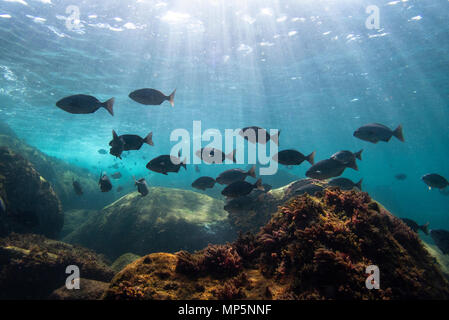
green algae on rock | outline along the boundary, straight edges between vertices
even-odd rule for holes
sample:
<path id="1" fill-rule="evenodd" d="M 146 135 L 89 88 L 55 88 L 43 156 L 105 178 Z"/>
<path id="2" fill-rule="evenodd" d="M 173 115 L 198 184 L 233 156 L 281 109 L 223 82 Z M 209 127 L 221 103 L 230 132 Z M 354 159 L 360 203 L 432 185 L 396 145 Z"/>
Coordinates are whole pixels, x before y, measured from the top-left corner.
<path id="1" fill-rule="evenodd" d="M 14 233 L 7 237 L 0 239 L 0 289 L 0 299 L 47 299 L 52 292 L 64 285 L 67 277 L 66 268 L 70 265 L 76 265 L 79 269 L 81 278 L 106 282 L 110 282 L 115 272 L 107 266 L 108 261 L 101 256 L 87 249 L 52 240 L 39 235 L 28 234 L 22 235 Z"/>
<path id="2" fill-rule="evenodd" d="M 139 255 L 162 251 L 173 252 L 181 250 L 191 251 L 200 249 L 210 243 L 223 243 L 231 240 L 236 236 L 227 223 L 227 214 L 223 209 L 223 201 L 212 198 L 206 195 L 186 190 L 157 187 L 150 187 L 148 196 L 142 197 L 139 193 L 134 192 L 124 196 L 90 217 L 86 223 L 63 239 L 67 242 L 78 244 L 104 254 L 112 260 L 129 251 Z"/>
<path id="3" fill-rule="evenodd" d="M 7 148 L 0 147 L 0 195 L 5 203 L 6 209 L 6 213 L 0 216 L 0 236 L 4 236 L 10 232 L 43 234 L 48 237 L 53 238 L 58 237 L 62 227 L 64 219 L 59 199 L 48 182 L 34 168 L 32 164 L 20 155 Z"/>
<path id="4" fill-rule="evenodd" d="M 115 272 L 119 272 L 127 266 L 136 260 L 140 258 L 141 258 L 141 256 L 131 253 L 125 253 L 119 257 L 112 263 L 111 267 Z"/>
<path id="5" fill-rule="evenodd" d="M 400 220 L 373 201 L 366 193 L 333 189 L 326 189 L 312 197 L 308 195 L 295 196 L 284 204 L 266 225 L 255 236 L 251 234 L 241 235 L 238 240 L 224 248 L 207 248 L 192 254 L 181 252 L 176 254 L 160 253 L 147 255 L 129 265 L 115 276 L 103 299 L 339 299 L 364 299 L 368 300 L 391 299 L 449 299 L 449 285 L 434 260 L 428 253 L 416 234 Z M 366 267 L 377 264 L 381 273 L 381 285 L 379 290 L 368 290 L 364 284 L 367 278 Z M 218 276 L 216 272 L 219 267 L 229 271 Z M 205 259 L 213 263 L 215 267 L 204 263 Z"/>

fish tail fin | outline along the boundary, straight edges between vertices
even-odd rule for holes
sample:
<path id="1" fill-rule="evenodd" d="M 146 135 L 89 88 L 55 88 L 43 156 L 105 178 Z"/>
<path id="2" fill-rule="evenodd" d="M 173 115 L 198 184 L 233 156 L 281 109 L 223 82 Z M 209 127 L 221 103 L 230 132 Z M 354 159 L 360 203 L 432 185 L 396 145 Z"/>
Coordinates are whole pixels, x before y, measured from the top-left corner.
<path id="1" fill-rule="evenodd" d="M 279 129 L 277 133 L 272 135 L 271 137 L 270 135 L 270 140 L 274 142 L 277 145 L 279 145 L 279 139 L 280 131 Z"/>
<path id="2" fill-rule="evenodd" d="M 256 167 L 254 164 L 248 172 L 248 175 L 254 178 L 256 178 L 255 169 L 256 171 Z"/>
<path id="3" fill-rule="evenodd" d="M 113 116 L 114 114 L 113 110 L 113 106 L 115 101 L 115 98 L 112 98 L 103 103 L 103 107 Z"/>
<path id="4" fill-rule="evenodd" d="M 172 107 L 174 107 L 174 100 L 176 89 L 174 89 L 174 90 L 169 96 L 169 101 Z"/>
<path id="5" fill-rule="evenodd" d="M 155 146 L 154 145 L 152 138 L 153 133 L 151 132 L 144 138 L 144 142 L 151 146 Z"/>
<path id="6" fill-rule="evenodd" d="M 362 190 L 362 183 L 363 179 L 359 179 L 361 180 L 354 185 L 357 187 L 361 192 Z"/>
<path id="7" fill-rule="evenodd" d="M 355 153 L 356 158 L 360 160 L 362 160 L 362 155 L 361 157 L 363 150 L 362 148 L 361 150 Z"/>
<path id="8" fill-rule="evenodd" d="M 235 149 L 227 155 L 226 154 L 226 158 L 230 159 L 231 160 L 235 163 L 236 161 L 235 155 L 236 153 L 236 149 Z"/>
<path id="9" fill-rule="evenodd" d="M 257 190 L 265 191 L 265 190 L 262 184 L 262 179 L 258 179 L 255 184 L 255 186 L 254 184 L 255 188 L 259 189 Z"/>
<path id="10" fill-rule="evenodd" d="M 312 165 L 314 165 L 314 160 L 316 152 L 314 151 L 306 157 L 306 160 Z"/>
<path id="11" fill-rule="evenodd" d="M 427 223 L 421 226 L 420 227 L 421 230 L 427 235 L 429 235 L 429 227 L 428 229 L 429 225 L 429 222 L 427 222 Z"/>
<path id="12" fill-rule="evenodd" d="M 403 132 L 402 125 L 400 125 L 394 130 L 393 135 L 402 142 L 404 142 L 405 141 L 403 136 Z"/>
<path id="13" fill-rule="evenodd" d="M 353 169 L 357 171 L 358 171 L 358 166 L 355 160 L 355 158 L 348 166 L 348 167 Z"/>

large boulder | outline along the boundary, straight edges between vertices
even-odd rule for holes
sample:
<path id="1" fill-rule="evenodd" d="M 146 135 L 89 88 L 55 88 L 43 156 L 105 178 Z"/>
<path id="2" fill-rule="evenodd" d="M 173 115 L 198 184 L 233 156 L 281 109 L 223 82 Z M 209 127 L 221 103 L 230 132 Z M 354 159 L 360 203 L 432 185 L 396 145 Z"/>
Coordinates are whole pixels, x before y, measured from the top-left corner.
<path id="1" fill-rule="evenodd" d="M 165 253 L 154 253 L 136 260 L 116 275 L 104 295 L 104 299 L 335 299 L 343 300 L 352 299 L 382 300 L 387 299 L 449 299 L 449 284 L 415 232 L 371 199 L 366 193 L 326 189 L 311 196 L 307 194 L 295 196 L 280 206 L 279 210 L 256 235 L 249 234 L 241 236 L 233 244 L 213 245 L 193 254 L 182 251 L 175 254 Z M 380 273 L 380 289 L 366 289 L 367 266 L 378 266 Z"/>
<path id="2" fill-rule="evenodd" d="M 143 255 L 151 252 L 187 250 L 191 251 L 200 249 L 209 243 L 221 243 L 234 238 L 235 234 L 227 223 L 227 214 L 223 209 L 223 201 L 212 198 L 206 195 L 186 190 L 157 187 L 150 187 L 148 196 L 142 197 L 139 193 L 134 192 L 124 196 L 90 217 L 86 223 L 64 238 L 66 242 L 78 244 L 104 254 L 113 260 L 124 253 L 131 252 L 138 255 Z"/>
<path id="3" fill-rule="evenodd" d="M 84 287 L 83 279 L 97 280 L 103 282 L 110 282 L 115 272 L 107 266 L 108 261 L 103 257 L 87 249 L 52 240 L 39 235 L 25 234 L 27 235 L 11 234 L 10 236 L 0 239 L 0 299 L 47 299 L 53 291 L 65 285 L 67 277 L 66 268 L 70 265 L 74 265 L 79 268 L 81 280 L 80 286 L 84 296 L 88 296 L 87 292 L 94 288 L 94 286 Z"/>
<path id="4" fill-rule="evenodd" d="M 31 233 L 42 234 L 51 238 L 56 238 L 59 234 L 63 225 L 63 215 L 59 199 L 46 179 L 41 176 L 34 168 L 31 163 L 18 154 L 4 147 L 0 147 L 0 195 L 3 200 L 6 211 L 0 214 L 0 236 L 3 236 L 12 231 L 19 233 Z"/>
<path id="5" fill-rule="evenodd" d="M 48 156 L 36 148 L 29 145 L 17 137 L 13 130 L 5 123 L 0 121 L 0 146 L 6 147 L 21 155 L 26 159 L 31 162 L 33 166 L 50 184 L 58 196 L 62 204 L 64 210 L 84 208 L 99 209 L 115 199 L 115 193 L 101 193 L 98 187 L 98 176 L 93 175 L 87 170 L 83 168 L 75 166 L 54 157 Z M 72 181 L 76 180 L 81 184 L 84 193 L 80 198 L 74 191 Z"/>

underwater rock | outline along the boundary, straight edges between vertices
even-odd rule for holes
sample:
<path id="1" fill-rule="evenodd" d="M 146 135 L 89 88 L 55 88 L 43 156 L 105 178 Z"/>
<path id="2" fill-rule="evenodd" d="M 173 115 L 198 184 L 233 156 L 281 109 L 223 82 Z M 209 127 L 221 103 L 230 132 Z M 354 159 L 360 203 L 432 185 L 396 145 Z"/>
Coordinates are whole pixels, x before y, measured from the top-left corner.
<path id="1" fill-rule="evenodd" d="M 6 212 L 0 216 L 0 236 L 6 236 L 9 232 L 42 234 L 48 237 L 53 238 L 58 237 L 62 227 L 64 219 L 59 199 L 48 182 L 34 169 L 31 163 L 18 154 L 4 147 L 0 147 L 0 195 L 5 203 Z"/>
<path id="2" fill-rule="evenodd" d="M 436 245 L 433 245 L 423 241 L 423 244 L 431 256 L 435 258 L 441 270 L 448 280 L 449 280 L 449 255 L 446 255 L 441 252 Z"/>
<path id="3" fill-rule="evenodd" d="M 35 148 L 28 145 L 16 136 L 13 130 L 5 123 L 0 121 L 0 145 L 8 148 L 21 155 L 26 159 L 31 162 L 35 169 L 48 181 L 59 198 L 64 209 L 65 210 L 80 208 L 100 209 L 101 208 L 114 200 L 114 194 L 99 194 L 98 185 L 98 177 L 91 174 L 87 170 L 67 163 L 59 159 L 47 155 Z M 77 196 L 73 188 L 73 180 L 78 181 L 82 187 L 84 194 L 81 196 Z"/>
<path id="4" fill-rule="evenodd" d="M 282 187 L 271 190 L 261 196 L 261 194 L 253 191 L 249 196 L 249 200 L 253 200 L 251 204 L 246 206 L 240 210 L 228 210 L 229 214 L 228 218 L 231 225 L 237 230 L 244 233 L 249 231 L 253 232 L 257 232 L 259 228 L 266 224 L 274 213 L 276 213 L 278 206 L 294 196 L 306 193 L 313 195 L 317 192 L 322 190 L 327 186 L 326 182 L 314 179 L 301 179 L 292 182 Z"/>
<path id="5" fill-rule="evenodd" d="M 21 235 L 14 233 L 7 237 L 0 239 L 0 299 L 47 299 L 54 290 L 64 285 L 67 277 L 66 270 L 67 266 L 74 265 L 80 269 L 80 278 L 106 282 L 110 282 L 115 272 L 107 266 L 107 261 L 101 256 L 87 249 L 70 245 L 59 241 L 51 240 L 42 236 L 30 234 Z"/>
<path id="6" fill-rule="evenodd" d="M 111 267 L 115 272 L 119 272 L 120 271 L 128 265 L 130 264 L 141 257 L 141 256 L 133 254 L 134 253 L 125 253 L 119 257 L 112 263 Z"/>
<path id="7" fill-rule="evenodd" d="M 143 198 L 137 191 L 126 195 L 90 217 L 86 223 L 63 239 L 67 242 L 78 244 L 104 254 L 113 260 L 125 253 L 130 252 L 140 255 L 161 251 L 172 252 L 183 250 L 191 251 L 200 249 L 210 243 L 222 243 L 232 240 L 236 234 L 227 223 L 227 213 L 223 210 L 224 202 L 213 198 L 206 195 L 186 190 L 157 187 L 151 187 L 147 196 Z"/>
<path id="8" fill-rule="evenodd" d="M 410 228 L 379 205 L 363 192 L 327 189 L 313 196 L 305 195 L 296 196 L 285 203 L 257 235 L 250 234 L 242 235 L 234 243 L 221 246 L 210 246 L 193 254 L 181 252 L 175 254 L 163 253 L 150 254 L 135 261 L 116 275 L 104 295 L 104 299 L 323 299 L 365 299 L 370 300 L 393 299 L 449 299 L 449 284 L 417 236 Z M 365 285 L 368 275 L 364 273 L 369 265 L 377 265 L 380 270 L 380 289 L 368 290 Z"/>
<path id="9" fill-rule="evenodd" d="M 99 281 L 80 278 L 80 289 L 72 290 L 67 289 L 65 285 L 55 290 L 50 294 L 49 299 L 52 300 L 99 300 L 103 294 L 109 286 L 109 283 Z"/>
<path id="10" fill-rule="evenodd" d="M 73 209 L 74 210 L 69 210 L 64 212 L 64 224 L 59 238 L 63 238 L 78 228 L 87 221 L 90 217 L 90 216 L 95 215 L 97 211 L 95 210 Z"/>

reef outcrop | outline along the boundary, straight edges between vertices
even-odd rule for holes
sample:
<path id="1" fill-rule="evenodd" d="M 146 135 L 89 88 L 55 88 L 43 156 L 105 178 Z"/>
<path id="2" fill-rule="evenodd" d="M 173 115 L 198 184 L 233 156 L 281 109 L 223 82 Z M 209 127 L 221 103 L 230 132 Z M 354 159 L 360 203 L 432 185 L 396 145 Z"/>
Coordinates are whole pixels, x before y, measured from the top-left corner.
<path id="1" fill-rule="evenodd" d="M 22 235 L 13 233 L 7 237 L 0 239 L 0 299 L 48 299 L 53 291 L 65 285 L 67 277 L 66 268 L 72 264 L 79 268 L 81 280 L 86 279 L 109 283 L 115 272 L 107 266 L 108 261 L 101 256 L 87 249 L 52 240 L 39 235 L 28 234 Z M 82 292 L 69 294 L 81 297 L 100 296 L 98 284 L 83 288 Z"/>
<path id="2" fill-rule="evenodd" d="M 64 210 L 84 208 L 99 209 L 114 200 L 114 194 L 103 194 L 99 191 L 98 184 L 98 177 L 93 175 L 86 169 L 72 165 L 54 157 L 49 156 L 22 141 L 6 123 L 0 121 L 0 146 L 6 147 L 19 154 L 29 161 L 45 180 L 48 181 L 59 198 Z M 83 195 L 80 197 L 75 194 L 71 180 L 77 180 L 81 185 L 83 189 Z"/>
<path id="3" fill-rule="evenodd" d="M 365 193 L 335 189 L 326 189 L 311 196 L 307 194 L 295 196 L 280 206 L 276 214 L 254 235 L 250 233 L 241 236 L 235 242 L 224 245 L 211 245 L 193 254 L 183 251 L 174 254 L 154 253 L 136 260 L 116 275 L 104 295 L 103 299 L 369 299 L 449 299 L 449 285 L 435 261 L 429 254 L 416 234 L 399 219 L 393 216 Z M 380 289 L 367 290 L 366 283 L 367 277 L 366 268 L 374 264 L 380 269 Z"/>
<path id="4" fill-rule="evenodd" d="M 162 251 L 171 252 L 182 250 L 192 251 L 201 249 L 209 243 L 222 243 L 233 240 L 236 234 L 227 223 L 227 214 L 223 209 L 223 201 L 212 198 L 206 195 L 186 190 L 157 187 L 151 187 L 147 196 L 143 197 L 137 192 L 128 194 L 93 215 L 80 227 L 63 239 L 67 242 L 77 244 L 103 254 L 113 260 L 125 253 L 132 252 L 139 255 Z"/>
<path id="5" fill-rule="evenodd" d="M 41 176 L 39 172 L 35 170 L 32 164 L 20 155 L 7 148 L 0 147 L 0 194 L 4 207 L 4 212 L 0 212 L 0 236 L 4 236 L 11 232 L 24 233 L 31 233 L 42 234 L 50 238 L 54 238 L 58 237 L 63 225 L 64 217 L 62 211 L 60 202 L 49 182 Z"/>

